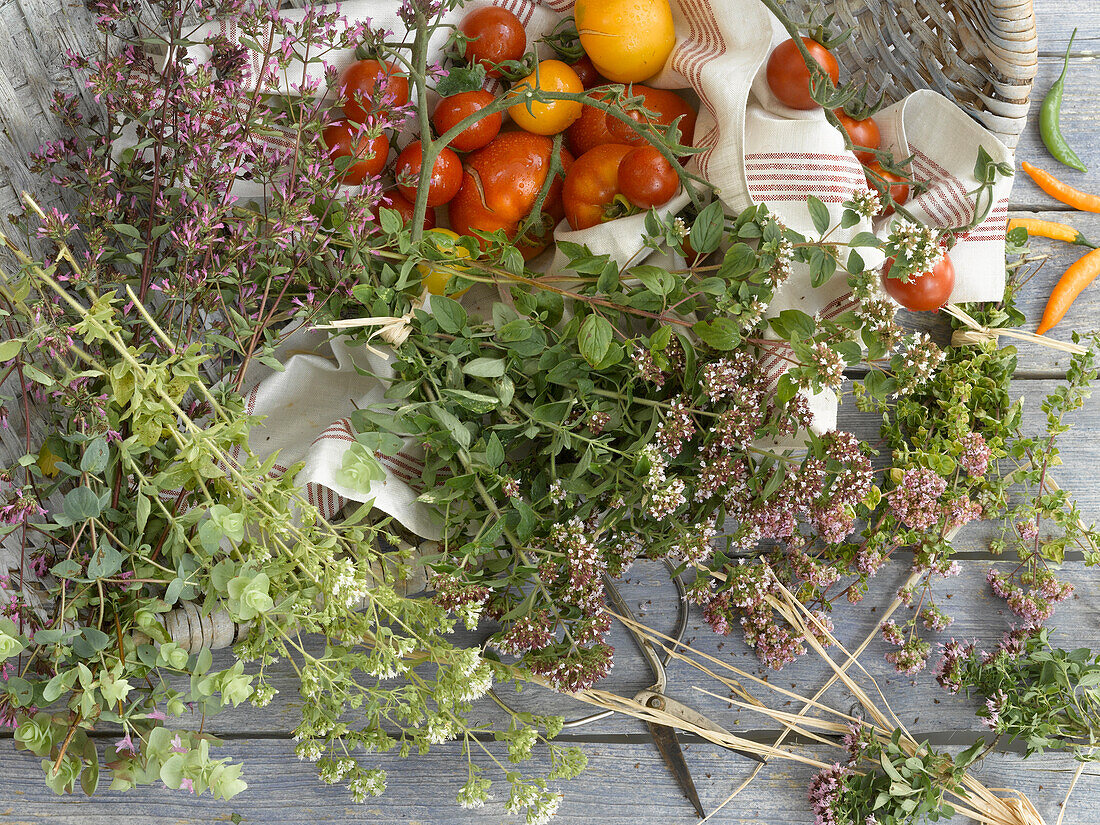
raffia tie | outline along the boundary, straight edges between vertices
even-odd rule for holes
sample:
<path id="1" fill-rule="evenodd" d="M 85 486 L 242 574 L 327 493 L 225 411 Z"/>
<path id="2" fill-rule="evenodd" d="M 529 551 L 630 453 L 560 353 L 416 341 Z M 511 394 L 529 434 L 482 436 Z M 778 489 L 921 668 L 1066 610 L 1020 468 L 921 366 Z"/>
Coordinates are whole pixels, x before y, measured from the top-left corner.
<path id="1" fill-rule="evenodd" d="M 401 316 L 375 316 L 351 319 L 339 319 L 327 324 L 314 326 L 319 330 L 345 330 L 361 328 L 377 327 L 377 331 L 370 337 L 377 336 L 387 343 L 396 348 L 405 342 L 411 331 L 411 322 L 413 315 L 411 311 Z M 381 357 L 386 355 L 370 345 L 369 341 L 363 345 L 373 353 Z"/>
<path id="2" fill-rule="evenodd" d="M 1077 344 L 1056 340 L 1039 334 L 1011 329 L 984 327 L 960 307 L 954 304 L 947 304 L 942 310 L 965 324 L 969 329 L 954 331 L 951 343 L 956 346 L 973 345 L 985 340 L 995 340 L 999 335 L 1038 344 L 1046 347 L 1076 355 L 1084 355 L 1088 350 Z"/>

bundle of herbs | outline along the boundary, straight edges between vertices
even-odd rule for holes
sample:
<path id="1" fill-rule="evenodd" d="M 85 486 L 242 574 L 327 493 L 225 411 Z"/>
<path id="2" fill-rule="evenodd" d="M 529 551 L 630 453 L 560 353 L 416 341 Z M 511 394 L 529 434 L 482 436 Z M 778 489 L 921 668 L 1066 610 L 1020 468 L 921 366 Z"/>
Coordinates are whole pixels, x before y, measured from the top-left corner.
<path id="1" fill-rule="evenodd" d="M 154 782 L 228 798 L 244 789 L 240 765 L 212 756 L 210 734 L 163 726 L 166 718 L 272 701 L 271 667 L 289 659 L 303 700 L 296 752 L 361 801 L 385 790 L 385 773 L 359 754 L 394 749 L 406 756 L 458 738 L 471 773 L 458 802 L 473 808 L 487 800 L 491 782 L 471 760 L 487 733 L 507 741 L 509 761 L 524 762 L 539 741 L 553 754 L 549 776 L 529 776 L 497 761 L 511 787 L 507 808 L 542 822 L 561 801 L 546 780 L 574 776 L 585 764 L 581 751 L 552 744 L 562 720 L 515 714 L 493 725 L 473 719 L 469 708 L 497 680 L 536 676 L 560 691 L 588 690 L 613 666 L 601 577 L 621 575 L 636 558 L 666 559 L 697 573 L 688 594 L 718 633 L 738 627 L 764 663 L 777 669 L 826 639 L 833 603 L 860 600 L 869 578 L 895 555 L 912 550 L 911 619 L 884 627 L 898 669 L 919 671 L 932 650 L 916 626 L 942 631 L 949 623 L 932 583 L 955 572 L 951 531 L 978 518 L 1003 520 L 1021 565 L 989 581 L 1030 627 L 1041 623 L 1070 591 L 1051 571 L 1071 542 L 1096 547 L 1072 503 L 1049 479 L 1065 414 L 1082 403 L 1094 374 L 1092 349 L 1078 348 L 1066 384 L 1045 402 L 1050 424 L 1043 438 L 1025 437 L 1008 390 L 1016 352 L 991 340 L 947 350 L 901 326 L 862 255 L 892 257 L 897 273 L 931 268 L 952 236 L 900 219 L 884 240 L 866 233 L 841 244 L 820 200 L 806 201 L 817 234 L 794 233 L 762 205 L 732 216 L 677 162 L 693 202 L 682 215 L 646 215 L 646 248 L 692 254 L 670 266 L 616 262 L 576 244 L 559 244 L 568 266 L 556 277 L 533 270 L 503 231 L 445 243 L 423 231 L 428 187 L 421 187 L 409 221 L 385 204 L 380 173 L 346 188 L 348 162 L 333 162 L 322 135 L 343 103 L 325 56 L 349 47 L 407 67 L 419 102 L 485 77 L 426 63 L 445 4 L 405 3 L 406 31 L 393 35 L 312 7 L 294 24 L 266 7 L 229 2 L 187 9 L 170 0 L 153 17 L 128 4 L 97 4 L 106 52 L 72 61 L 87 77 L 88 100 L 58 94 L 54 110 L 68 134 L 41 147 L 35 166 L 58 186 L 69 213 L 28 202 L 0 278 L 0 382 L 5 445 L 18 444 L 0 476 L 0 534 L 16 562 L 4 585 L 0 709 L 19 746 L 41 758 L 47 782 L 57 793 L 98 788 L 102 755 L 116 790 Z M 345 454 L 341 477 L 368 492 L 380 476 L 379 457 L 410 436 L 427 446 L 421 498 L 443 525 L 439 549 L 416 560 L 429 568 L 429 594 L 405 596 L 411 557 L 382 551 L 406 538 L 369 504 L 326 519 L 285 473 L 248 450 L 248 437 L 264 425 L 244 404 L 244 375 L 252 361 L 280 370 L 275 351 L 291 333 L 329 326 L 351 346 L 386 347 L 395 373 L 385 401 L 352 416 L 358 446 Z M 190 650 L 166 630 L 164 616 L 186 601 L 240 626 L 232 666 L 214 671 L 210 649 Z M 766 312 L 776 290 L 805 264 L 815 286 L 845 278 L 853 291 L 847 310 L 828 317 Z M 844 432 L 815 432 L 808 396 L 828 389 L 883 417 L 882 443 L 873 447 Z M 428 134 L 426 109 L 380 96 L 371 109 L 373 137 L 415 121 Z M 188 40 L 184 13 L 236 17 L 241 39 Z M 969 321 L 995 330 L 1020 324 L 1010 296 L 1000 307 L 969 307 Z M 866 189 L 845 205 L 844 227 L 879 213 L 887 197 Z M 675 127 L 664 133 L 622 117 L 671 158 L 686 153 Z M 875 753 L 916 760 L 921 749 L 876 731 Z M 459 623 L 489 636 L 485 650 L 454 643 Z M 963 765 L 936 762 L 927 774 L 956 788 Z M 987 188 L 1002 170 L 979 154 L 978 177 Z M 788 367 L 779 379 L 761 367 L 761 355 L 777 356 Z M 788 590 L 812 623 L 776 602 Z M 425 144 L 422 183 L 442 145 Z M 523 224 L 537 239 L 546 223 L 538 213 Z M 1001 670 L 992 690 L 1026 675 Z M 1058 535 L 1039 538 L 1039 520 L 1054 522 Z M 106 749 L 91 733 L 121 730 Z M 190 45 L 209 49 L 209 62 L 188 57 Z M 264 197 L 237 198 L 241 180 Z M 639 106 L 620 85 L 610 98 Z M 571 99 L 533 90 L 534 102 Z M 967 672 L 984 691 L 992 676 Z"/>

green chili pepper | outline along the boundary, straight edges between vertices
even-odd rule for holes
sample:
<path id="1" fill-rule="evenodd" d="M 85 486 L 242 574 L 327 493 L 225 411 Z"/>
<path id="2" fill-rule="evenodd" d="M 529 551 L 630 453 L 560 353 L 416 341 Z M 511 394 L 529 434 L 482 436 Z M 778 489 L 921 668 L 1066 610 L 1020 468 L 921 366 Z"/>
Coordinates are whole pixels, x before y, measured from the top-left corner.
<path id="1" fill-rule="evenodd" d="M 1087 171 L 1087 168 L 1067 142 L 1062 134 L 1060 126 L 1060 113 L 1070 50 L 1077 31 L 1074 29 L 1067 47 L 1062 71 L 1060 76 L 1047 93 L 1041 105 L 1039 122 L 1042 140 L 1054 158 L 1064 164 L 1083 172 Z"/>

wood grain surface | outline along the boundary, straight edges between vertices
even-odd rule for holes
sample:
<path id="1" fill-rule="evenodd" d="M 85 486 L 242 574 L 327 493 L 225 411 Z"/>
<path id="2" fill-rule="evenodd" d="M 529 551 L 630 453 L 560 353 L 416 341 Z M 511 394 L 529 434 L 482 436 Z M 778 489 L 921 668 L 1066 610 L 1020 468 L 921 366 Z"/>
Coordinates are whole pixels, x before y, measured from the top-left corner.
<path id="1" fill-rule="evenodd" d="M 9 736 L 0 740 L 0 823 L 67 823 L 71 825 L 128 825 L 227 822 L 234 813 L 249 823 L 445 823 L 520 822 L 504 813 L 502 793 L 481 812 L 461 811 L 453 800 L 467 773 L 454 743 L 404 762 L 389 756 L 369 760 L 389 772 L 387 795 L 366 805 L 355 806 L 342 788 L 320 784 L 311 765 L 296 760 L 290 735 L 298 701 L 292 669 L 285 665 L 276 672 L 277 699 L 265 710 L 244 706 L 208 720 L 207 729 L 225 738 L 224 755 L 243 760 L 250 789 L 229 804 L 161 788 L 58 799 L 43 785 L 39 760 L 15 751 Z M 87 95 L 80 81 L 65 65 L 65 51 L 90 48 L 91 17 L 82 5 L 62 0 L 0 0 L 0 229 L 25 189 L 46 205 L 61 205 L 57 195 L 27 171 L 26 153 L 57 131 L 46 107 L 54 90 Z M 615 717 L 564 735 L 584 747 L 590 767 L 578 780 L 555 785 L 566 795 L 557 819 L 561 825 L 690 822 L 696 820 L 638 721 Z M 1059 166 L 1044 151 L 1033 119 L 1021 138 L 1016 156 L 1056 173 L 1078 187 L 1100 192 L 1100 97 L 1094 93 L 1100 85 L 1100 0 L 1036 0 L 1041 55 L 1032 111 L 1061 69 L 1061 56 L 1073 28 L 1081 24 L 1071 60 L 1063 118 L 1065 133 L 1092 171 L 1084 174 Z M 884 645 L 876 639 L 861 660 L 913 734 L 944 745 L 966 743 L 982 733 L 975 700 L 947 695 L 928 673 L 902 678 L 883 661 Z M 941 591 L 956 622 L 946 635 L 993 644 L 1011 624 L 1011 616 L 983 583 L 987 569 L 998 562 L 985 551 L 993 526 L 978 524 L 960 534 L 962 576 L 942 583 Z M 776 763 L 710 821 L 718 823 L 811 823 L 804 792 L 812 770 Z M 983 761 L 978 778 L 989 786 L 1023 789 L 1052 825 L 1075 766 L 1070 759 L 1050 755 L 1024 762 L 1017 754 L 996 752 Z M 1061 442 L 1065 465 L 1055 471 L 1056 480 L 1075 495 L 1088 522 L 1100 516 L 1100 404 L 1093 399 Z M 1055 613 L 1055 644 L 1100 648 L 1100 574 L 1071 559 L 1062 574 L 1076 585 L 1078 595 Z M 748 763 L 706 743 L 687 743 L 684 750 L 706 809 L 717 807 L 749 771 Z M 661 631 L 673 627 L 673 590 L 658 565 L 637 565 L 629 574 L 622 591 L 636 614 Z M 845 644 L 858 644 L 873 628 L 907 572 L 903 559 L 883 569 L 863 603 L 838 609 L 838 636 Z M 1014 390 L 1029 402 L 1025 426 L 1036 432 L 1043 421 L 1037 405 L 1065 369 L 1065 355 L 1028 345 L 1022 349 Z M 775 726 L 693 690 L 693 685 L 714 689 L 683 664 L 669 668 L 670 693 L 747 735 L 768 739 Z M 1020 175 L 1013 189 L 1012 213 L 1063 220 L 1100 242 L 1100 216 L 1069 212 Z M 1035 241 L 1032 252 L 1049 256 L 1020 296 L 1027 318 L 1038 319 L 1051 284 L 1082 249 Z M 714 636 L 694 611 L 686 635 L 694 646 L 753 672 L 761 672 L 739 638 Z M 621 630 L 615 639 L 619 662 L 606 687 L 627 694 L 649 684 L 650 676 Z M 1100 825 L 1100 768 L 1087 769 L 1065 815 L 1065 822 Z M 809 656 L 768 679 L 812 693 L 827 677 L 823 665 Z M 1095 287 L 1079 298 L 1055 333 L 1096 328 L 1100 291 Z M 544 712 L 577 713 L 576 702 L 530 689 L 509 701 Z M 840 425 L 873 440 L 877 424 L 848 405 L 841 408 Z M 846 711 L 853 699 L 835 686 L 827 699 Z M 500 711 L 486 700 L 476 710 L 485 719 L 500 719 Z"/>

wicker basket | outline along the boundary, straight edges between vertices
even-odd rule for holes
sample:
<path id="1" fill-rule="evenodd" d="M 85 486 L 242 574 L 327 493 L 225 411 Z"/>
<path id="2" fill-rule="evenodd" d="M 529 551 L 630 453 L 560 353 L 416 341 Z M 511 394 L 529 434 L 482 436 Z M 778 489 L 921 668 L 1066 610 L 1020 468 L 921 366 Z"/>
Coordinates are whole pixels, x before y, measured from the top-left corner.
<path id="1" fill-rule="evenodd" d="M 1037 39 L 1031 0 L 912 0 L 899 6 L 889 0 L 825 0 L 816 17 L 834 13 L 839 28 L 855 28 L 854 35 L 836 50 L 839 61 L 850 70 L 854 80 L 869 84 L 872 94 L 892 102 L 917 89 L 930 88 L 957 102 L 1011 148 L 1015 147 L 1024 126 L 1032 83 L 1037 70 Z M 4 216 L 18 208 L 16 190 L 25 189 L 46 206 L 59 204 L 57 191 L 28 171 L 27 152 L 49 138 L 57 137 L 58 124 L 45 111 L 53 88 L 39 79 L 56 76 L 56 53 L 45 44 L 61 45 L 89 51 L 99 48 L 92 17 L 69 14 L 62 8 L 56 16 L 31 15 L 22 19 L 26 30 L 12 32 L 13 37 L 44 45 L 23 57 L 38 68 L 27 71 L 24 85 L 15 84 L 15 95 L 0 95 L 6 107 L 8 128 L 0 136 L 0 171 L 13 185 L 0 192 L 0 229 L 9 230 Z M 225 614 L 200 616 L 194 605 L 184 605 L 164 619 L 173 637 L 187 649 L 230 645 L 240 633 Z M 12 427 L 0 430 L 0 467 L 9 463 L 25 452 L 17 411 L 12 411 Z M 10 540 L 0 541 L 0 569 L 14 551 Z M 80 85 L 70 75 L 60 84 L 64 91 L 76 92 Z M 425 585 L 422 577 L 405 584 L 410 592 Z"/>
<path id="2" fill-rule="evenodd" d="M 820 11 L 835 15 L 839 29 L 854 28 L 854 35 L 835 50 L 840 64 L 847 67 L 857 81 L 867 83 L 873 93 L 893 102 L 918 89 L 933 89 L 956 102 L 1011 148 L 1015 148 L 1028 113 L 1030 93 L 1038 64 L 1037 38 L 1032 0 L 869 0 L 825 0 Z"/>

